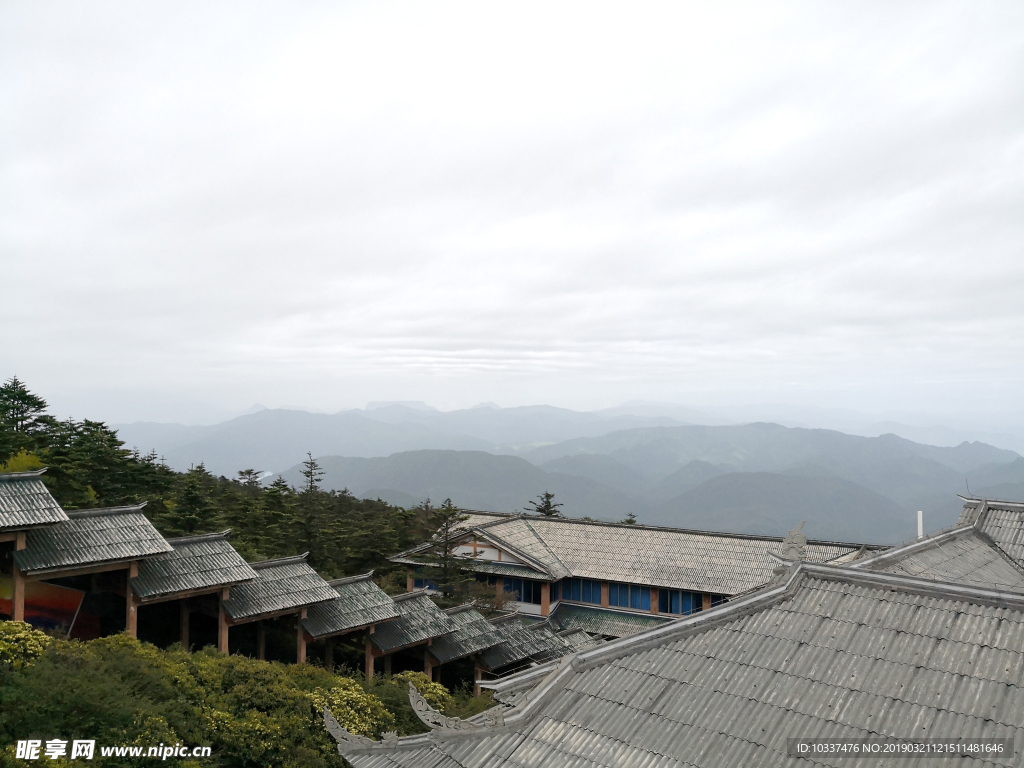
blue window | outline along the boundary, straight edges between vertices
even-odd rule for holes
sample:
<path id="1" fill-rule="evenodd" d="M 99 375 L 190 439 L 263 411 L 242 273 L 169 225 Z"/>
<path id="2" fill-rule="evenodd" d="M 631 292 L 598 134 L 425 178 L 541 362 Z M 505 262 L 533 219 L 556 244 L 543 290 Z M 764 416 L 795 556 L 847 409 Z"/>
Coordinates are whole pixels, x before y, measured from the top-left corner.
<path id="1" fill-rule="evenodd" d="M 659 612 L 686 615 L 701 610 L 702 604 L 702 594 L 677 590 L 659 589 Z"/>
<path id="2" fill-rule="evenodd" d="M 560 583 L 556 582 L 551 583 L 549 588 L 550 592 L 550 600 L 552 603 L 559 600 L 559 584 Z"/>
<path id="3" fill-rule="evenodd" d="M 649 611 L 651 607 L 651 588 L 647 586 L 615 583 L 609 583 L 609 606 L 621 607 Z"/>
<path id="4" fill-rule="evenodd" d="M 420 589 L 425 587 L 432 590 L 437 590 L 436 584 L 433 580 L 421 578 L 414 578 L 414 588 Z"/>
<path id="5" fill-rule="evenodd" d="M 541 604 L 542 600 L 542 582 L 529 579 L 523 579 L 515 577 L 505 577 L 503 581 L 503 587 L 505 592 L 510 594 L 510 598 L 518 602 L 537 604 Z"/>
<path id="6" fill-rule="evenodd" d="M 570 578 L 562 580 L 560 592 L 563 600 L 588 603 L 601 605 L 601 582 L 587 579 Z"/>

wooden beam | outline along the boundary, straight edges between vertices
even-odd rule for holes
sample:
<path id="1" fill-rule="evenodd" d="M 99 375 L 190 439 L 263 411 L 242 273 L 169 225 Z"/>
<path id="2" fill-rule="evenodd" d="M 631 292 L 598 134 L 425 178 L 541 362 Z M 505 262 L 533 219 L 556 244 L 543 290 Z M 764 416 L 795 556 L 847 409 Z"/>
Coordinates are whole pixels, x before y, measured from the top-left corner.
<path id="1" fill-rule="evenodd" d="M 550 582 L 542 582 L 541 587 L 541 615 L 547 617 L 550 612 Z"/>
<path id="2" fill-rule="evenodd" d="M 27 580 L 34 581 L 61 578 L 89 574 L 94 574 L 127 569 L 133 561 L 137 563 L 137 560 L 119 560 L 113 562 L 62 569 L 62 568 L 32 571 L 24 575 Z"/>
<path id="3" fill-rule="evenodd" d="M 265 660 L 266 656 L 266 634 L 264 622 L 262 620 L 257 623 L 257 658 L 260 660 Z"/>
<path id="4" fill-rule="evenodd" d="M 190 646 L 190 611 L 187 600 L 181 600 L 179 606 L 179 617 L 180 643 L 183 649 L 188 651 Z"/>
<path id="5" fill-rule="evenodd" d="M 601 607 L 609 607 L 609 582 L 601 582 Z"/>
<path id="6" fill-rule="evenodd" d="M 24 621 L 25 585 L 26 579 L 12 558 L 12 576 L 13 584 L 12 607 L 12 619 L 15 621 Z M 15 551 L 26 549 L 26 532 L 20 531 L 15 533 Z"/>
<path id="7" fill-rule="evenodd" d="M 302 608 L 296 618 L 297 632 L 297 664 L 306 664 L 307 648 L 305 634 L 302 625 L 302 619 L 306 617 L 307 613 L 307 608 Z"/>
<path id="8" fill-rule="evenodd" d="M 702 610 L 709 610 L 711 607 L 711 594 L 703 594 L 702 599 Z"/>
<path id="9" fill-rule="evenodd" d="M 429 680 L 433 681 L 434 660 L 429 651 L 429 645 L 424 648 L 424 672 Z"/>
<path id="10" fill-rule="evenodd" d="M 475 664 L 474 669 L 474 696 L 479 697 L 482 692 L 480 685 L 480 681 L 482 680 L 484 669 L 479 664 Z"/>
<path id="11" fill-rule="evenodd" d="M 660 592 L 658 588 L 652 587 L 650 591 L 651 591 L 651 612 L 656 614 L 660 612 L 659 603 L 659 598 Z"/>
<path id="12" fill-rule="evenodd" d="M 218 650 L 222 653 L 229 654 L 229 625 L 227 621 L 227 615 L 224 606 L 224 602 L 230 598 L 230 588 L 223 588 L 218 597 Z"/>
<path id="13" fill-rule="evenodd" d="M 374 662 L 373 647 L 368 634 L 365 640 L 364 657 L 365 676 L 368 683 L 372 682 L 374 674 Z"/>
<path id="14" fill-rule="evenodd" d="M 127 570 L 125 600 L 126 598 L 126 632 L 130 637 L 137 638 L 138 620 L 138 605 L 135 598 L 135 595 L 131 587 L 131 579 L 138 576 L 138 561 L 132 561 L 129 565 Z"/>

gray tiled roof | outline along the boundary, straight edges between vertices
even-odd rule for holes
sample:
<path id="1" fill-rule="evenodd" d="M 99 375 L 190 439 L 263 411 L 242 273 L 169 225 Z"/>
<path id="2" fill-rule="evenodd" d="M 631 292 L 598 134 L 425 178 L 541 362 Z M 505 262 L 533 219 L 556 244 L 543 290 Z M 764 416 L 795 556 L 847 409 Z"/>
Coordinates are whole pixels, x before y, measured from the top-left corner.
<path id="1" fill-rule="evenodd" d="M 782 538 L 596 522 L 534 516 L 472 513 L 462 525 L 483 537 L 539 564 L 552 580 L 568 576 L 649 585 L 731 596 L 742 593 L 768 582 L 777 561 L 771 556 L 780 553 Z M 825 562 L 850 555 L 861 549 L 861 544 L 813 541 L 807 544 L 805 559 L 810 562 Z M 413 550 L 395 558 L 403 563 L 416 556 Z M 883 547 L 871 546 L 868 551 L 878 551 Z"/>
<path id="2" fill-rule="evenodd" d="M 424 590 L 397 596 L 394 601 L 400 614 L 398 618 L 379 625 L 370 636 L 372 643 L 380 650 L 386 653 L 407 646 L 416 644 L 448 634 L 456 630 L 456 624 L 430 598 Z"/>
<path id="3" fill-rule="evenodd" d="M 622 637 L 634 634 L 671 621 L 671 617 L 654 614 L 592 606 L 584 606 L 561 602 L 557 605 L 549 618 L 550 623 L 556 630 L 581 629 L 591 634 L 615 637 Z"/>
<path id="4" fill-rule="evenodd" d="M 142 512 L 142 505 L 70 512 L 67 522 L 48 527 L 29 530 L 26 548 L 14 553 L 15 560 L 21 570 L 29 573 L 42 572 L 137 559 L 169 552 L 171 548 Z"/>
<path id="5" fill-rule="evenodd" d="M 852 566 L 953 583 L 959 583 L 1024 592 L 1024 570 L 1002 552 L 983 534 L 979 535 L 972 526 L 945 531 L 857 562 Z"/>
<path id="6" fill-rule="evenodd" d="M 484 727 L 439 739 L 426 735 L 400 739 L 397 747 L 344 747 L 342 752 L 353 768 L 389 768 L 436 765 L 443 755 L 463 768 L 505 768 L 641 766 L 651 768 L 814 765 L 786 756 L 790 737 L 817 738 L 938 737 L 1015 739 L 1014 756 L 940 761 L 952 765 L 1021 765 L 1020 743 L 1024 732 L 1024 596 L 965 587 L 941 586 L 915 579 L 860 570 L 802 564 L 786 584 L 648 632 L 585 652 L 545 676 L 522 707 L 506 712 L 504 727 Z M 881 756 L 870 761 L 873 766 L 910 766 L 936 763 Z M 863 761 L 824 758 L 821 765 L 860 765 Z"/>
<path id="7" fill-rule="evenodd" d="M 487 667 L 493 670 L 530 659 L 537 661 L 544 661 L 561 656 L 574 650 L 573 646 L 563 638 L 553 632 L 546 623 L 538 624 L 528 628 L 514 616 L 495 623 L 495 627 L 501 634 L 503 638 L 502 642 L 481 652 L 481 659 Z"/>
<path id="8" fill-rule="evenodd" d="M 581 629 L 571 629 L 559 633 L 559 637 L 571 646 L 573 652 L 580 652 L 589 650 L 601 644 L 602 641 L 592 636 Z"/>
<path id="9" fill-rule="evenodd" d="M 972 499 L 965 499 L 964 507 L 957 525 L 972 525 L 978 530 L 986 535 L 1015 562 L 1024 565 L 1024 503 L 1018 502 Z"/>
<path id="10" fill-rule="evenodd" d="M 224 608 L 233 621 L 255 618 L 264 615 L 292 611 L 318 603 L 334 599 L 337 593 L 305 562 L 308 552 L 298 556 L 254 563 L 252 567 L 258 574 L 253 581 L 232 588 L 230 599 L 224 602 Z"/>
<path id="11" fill-rule="evenodd" d="M 326 637 L 394 619 L 400 615 L 394 601 L 372 581 L 372 572 L 328 582 L 338 596 L 334 599 L 310 607 L 302 625 L 312 637 Z"/>
<path id="12" fill-rule="evenodd" d="M 42 525 L 48 525 L 66 521 L 68 517 L 50 493 L 41 478 L 44 470 L 38 471 L 0 474 L 0 531 L 22 529 Z"/>
<path id="13" fill-rule="evenodd" d="M 471 607 L 461 607 L 444 611 L 456 626 L 451 633 L 435 638 L 430 648 L 431 653 L 441 664 L 453 661 L 494 646 L 503 641 L 504 635 L 480 613 Z"/>
<path id="14" fill-rule="evenodd" d="M 230 531 L 169 539 L 167 543 L 172 547 L 172 551 L 144 560 L 140 563 L 138 576 L 132 580 L 132 588 L 136 595 L 143 599 L 232 585 L 256 579 L 256 573 L 234 549 L 225 537 Z"/>

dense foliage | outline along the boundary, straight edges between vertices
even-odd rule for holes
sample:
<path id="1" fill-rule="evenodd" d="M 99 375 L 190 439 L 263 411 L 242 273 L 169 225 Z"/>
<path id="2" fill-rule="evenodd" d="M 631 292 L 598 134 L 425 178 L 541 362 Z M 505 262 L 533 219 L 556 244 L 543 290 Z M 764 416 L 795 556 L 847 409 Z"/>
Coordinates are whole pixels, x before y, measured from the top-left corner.
<path id="1" fill-rule="evenodd" d="M 205 651 L 190 654 L 175 647 L 164 651 L 121 634 L 85 643 L 50 638 L 22 623 L 0 621 L 0 746 L 0 763 L 13 763 L 13 744 L 18 739 L 95 738 L 98 746 L 177 744 L 212 746 L 213 757 L 200 762 L 207 766 L 342 766 L 336 747 L 323 726 L 321 714 L 325 705 L 350 732 L 377 738 L 383 731 L 396 730 L 402 735 L 424 731 L 408 703 L 407 686 L 411 680 L 432 705 L 451 714 L 466 715 L 485 708 L 490 701 L 460 702 L 440 684 L 429 682 L 422 673 L 405 673 L 364 685 L 350 678 L 307 665 L 286 665 Z M 123 759 L 105 758 L 97 753 L 93 762 L 98 766 L 123 764 Z M 197 764 L 171 758 L 169 765 Z"/>
<path id="2" fill-rule="evenodd" d="M 346 491 L 323 491 L 319 485 L 319 469 L 311 456 L 307 457 L 305 486 L 296 490 L 280 479 L 266 486 L 260 482 L 261 471 L 254 469 L 241 470 L 236 478 L 214 477 L 201 464 L 181 473 L 169 469 L 155 453 L 144 454 L 126 449 L 115 432 L 100 421 L 60 421 L 46 414 L 47 402 L 28 390 L 16 377 L 0 385 L 0 471 L 22 471 L 47 466 L 44 478 L 55 498 L 66 510 L 147 502 L 146 512 L 163 534 L 173 536 L 232 529 L 231 542 L 249 561 L 309 552 L 309 563 L 328 579 L 377 569 L 383 575 L 396 569 L 385 558 L 422 540 L 436 527 L 428 504 L 409 511 L 378 501 L 357 499 Z"/>

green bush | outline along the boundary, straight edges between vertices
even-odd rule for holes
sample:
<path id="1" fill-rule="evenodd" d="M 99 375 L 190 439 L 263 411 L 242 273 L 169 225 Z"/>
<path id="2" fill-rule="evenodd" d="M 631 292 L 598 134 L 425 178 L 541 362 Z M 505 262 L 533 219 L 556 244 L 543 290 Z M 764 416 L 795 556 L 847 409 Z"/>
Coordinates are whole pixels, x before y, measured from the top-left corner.
<path id="1" fill-rule="evenodd" d="M 86 642 L 55 640 L 12 623 L 0 623 L 7 663 L 0 667 L 0 764 L 11 764 L 14 742 L 24 739 L 96 739 L 98 749 L 92 764 L 99 766 L 123 764 L 124 758 L 102 758 L 98 746 L 177 744 L 212 746 L 212 759 L 201 761 L 203 766 L 306 768 L 339 768 L 344 765 L 321 720 L 325 705 L 350 732 L 373 737 L 396 727 L 395 718 L 382 701 L 353 680 L 310 666 L 293 666 L 223 655 L 208 649 L 192 654 L 177 648 L 163 650 L 122 635 Z M 193 766 L 198 763 L 169 757 L 165 765 Z"/>
<path id="2" fill-rule="evenodd" d="M 31 625 L 25 622 L 3 621 L 0 625 L 0 665 L 8 665 L 18 669 L 33 662 L 41 656 L 51 642 L 51 638 L 41 631 L 33 629 Z"/>

